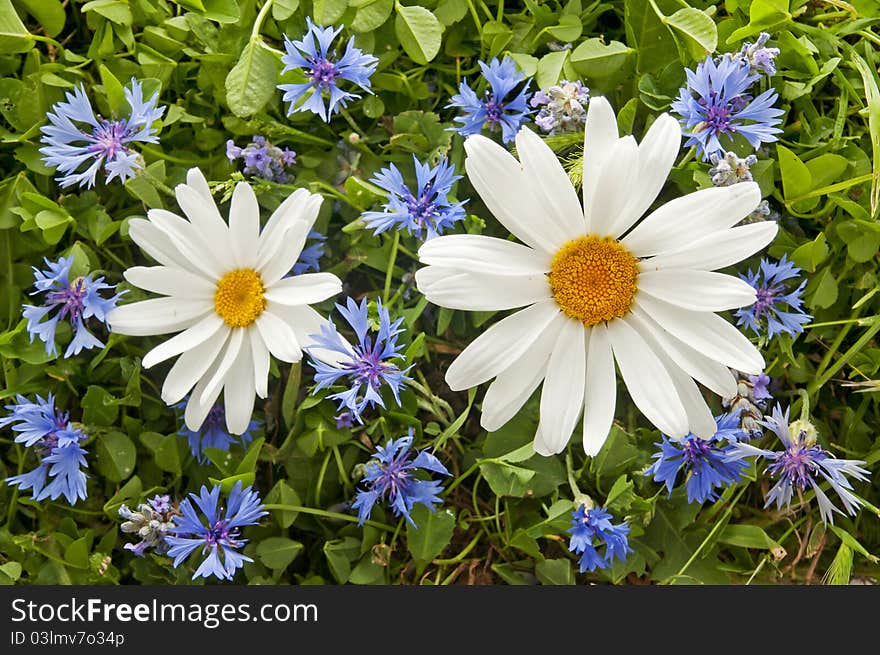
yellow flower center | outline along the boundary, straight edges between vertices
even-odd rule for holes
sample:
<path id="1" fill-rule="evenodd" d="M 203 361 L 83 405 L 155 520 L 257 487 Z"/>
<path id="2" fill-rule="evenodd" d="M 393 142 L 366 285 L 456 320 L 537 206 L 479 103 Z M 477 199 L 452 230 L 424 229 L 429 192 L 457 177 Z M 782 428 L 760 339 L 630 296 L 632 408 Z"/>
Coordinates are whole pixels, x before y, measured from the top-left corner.
<path id="1" fill-rule="evenodd" d="M 555 300 L 565 314 L 580 321 L 587 326 L 627 315 L 636 292 L 639 269 L 638 260 L 623 246 L 612 238 L 591 235 L 569 241 L 557 252 L 552 261 L 549 276 L 549 282 Z"/>
<path id="2" fill-rule="evenodd" d="M 237 269 L 227 273 L 219 280 L 214 297 L 214 305 L 216 313 L 231 327 L 246 327 L 254 323 L 267 306 L 267 302 L 264 296 L 265 289 L 259 273 L 251 269 Z"/>

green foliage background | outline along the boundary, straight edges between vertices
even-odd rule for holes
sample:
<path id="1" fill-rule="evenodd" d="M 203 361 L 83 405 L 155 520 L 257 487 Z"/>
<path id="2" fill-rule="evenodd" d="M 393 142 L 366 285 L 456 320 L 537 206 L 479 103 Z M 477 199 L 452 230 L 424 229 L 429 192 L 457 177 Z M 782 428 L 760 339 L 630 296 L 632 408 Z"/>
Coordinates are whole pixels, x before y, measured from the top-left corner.
<path id="1" fill-rule="evenodd" d="M 877 579 L 880 532 L 878 482 L 856 487 L 868 504 L 856 518 L 840 517 L 826 530 L 812 505 L 782 512 L 762 509 L 768 484 L 754 468 L 714 504 L 688 505 L 682 487 L 670 496 L 642 474 L 658 437 L 621 393 L 614 433 L 596 458 L 585 458 L 576 438 L 566 457 L 544 459 L 527 450 L 537 422 L 537 397 L 501 430 L 487 435 L 478 425 L 481 392 L 451 393 L 442 374 L 457 353 L 497 317 L 430 306 L 412 285 L 418 244 L 412 237 L 374 237 L 357 219 L 381 198 L 367 179 L 389 160 L 409 171 L 412 153 L 427 161 L 446 155 L 462 170 L 463 150 L 446 104 L 462 78 L 476 79 L 479 60 L 510 53 L 542 89 L 560 79 L 583 79 L 594 95 L 606 95 L 619 113 L 620 129 L 640 137 L 651 120 L 667 108 L 684 80 L 684 70 L 714 51 L 729 52 L 767 30 L 782 51 L 772 82 L 786 111 L 780 142 L 760 150 L 756 177 L 779 218 L 781 232 L 768 253 L 789 256 L 809 275 L 805 304 L 816 320 L 796 341 L 779 337 L 764 348 L 769 374 L 779 382 L 778 400 L 800 413 L 805 391 L 822 444 L 840 457 L 864 459 L 875 473 L 880 455 L 877 370 L 880 365 L 878 276 L 880 164 L 880 94 L 877 80 L 880 8 L 876 0 L 673 0 L 557 1 L 427 0 L 417 4 L 392 0 L 89 0 L 0 0 L 0 400 L 52 391 L 89 434 L 89 499 L 75 506 L 32 499 L 0 485 L 0 584 L 188 584 L 192 571 L 153 554 L 140 559 L 123 550 L 117 508 L 163 491 L 179 498 L 212 479 L 253 481 L 274 509 L 260 527 L 250 528 L 245 553 L 254 558 L 235 579 L 241 583 L 569 584 L 596 581 L 619 583 L 848 583 L 853 576 Z M 326 196 L 317 227 L 329 237 L 322 266 L 345 280 L 346 294 L 382 296 L 394 315 L 403 315 L 416 382 L 402 400 L 355 430 L 336 429 L 333 403 L 311 395 L 311 368 L 273 364 L 269 399 L 255 411 L 265 429 L 247 452 L 212 453 L 210 465 L 199 466 L 177 433 L 176 418 L 157 397 L 164 370 L 141 371 L 140 358 L 155 341 L 109 335 L 106 348 L 69 359 L 47 357 L 40 341 L 30 344 L 20 315 L 36 263 L 73 253 L 76 274 L 92 271 L 120 284 L 122 270 L 143 260 L 127 235 L 127 222 L 154 207 L 178 208 L 168 190 L 184 180 L 187 167 L 200 166 L 225 200 L 239 176 L 223 154 L 227 138 L 242 145 L 255 133 L 297 150 L 296 180 L 288 186 L 253 179 L 265 215 L 301 185 Z M 125 109 L 122 86 L 136 76 L 168 106 L 157 145 L 142 147 L 147 171 L 127 183 L 61 191 L 39 159 L 39 131 L 52 104 L 80 82 L 105 117 Z M 344 24 L 358 46 L 380 58 L 371 94 L 326 125 L 310 113 L 287 116 L 278 91 L 282 34 L 300 38 L 308 15 L 320 24 Z M 362 529 L 347 508 L 373 446 L 410 428 L 453 472 L 443 506 L 434 514 L 416 508 L 417 530 L 378 509 Z M 569 480 L 631 524 L 632 556 L 607 571 L 579 575 L 566 535 L 573 503 Z M 710 185 L 707 166 L 683 152 L 660 201 Z M 465 231 L 505 236 L 464 178 L 455 189 L 459 199 L 470 198 Z M 21 472 L 26 452 L 3 432 L 0 478 Z M 578 137 L 547 140 L 577 173 Z M 127 301 L 144 297 L 132 288 Z"/>

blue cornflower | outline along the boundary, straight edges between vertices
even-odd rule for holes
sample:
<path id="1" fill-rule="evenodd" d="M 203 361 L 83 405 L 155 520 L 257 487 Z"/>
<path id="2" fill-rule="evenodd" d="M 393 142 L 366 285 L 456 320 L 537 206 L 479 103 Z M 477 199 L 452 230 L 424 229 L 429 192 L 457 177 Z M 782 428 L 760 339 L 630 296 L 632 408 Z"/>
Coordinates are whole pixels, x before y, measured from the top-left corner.
<path id="1" fill-rule="evenodd" d="M 126 543 L 123 548 L 129 551 L 142 558 L 147 549 L 152 548 L 156 554 L 165 554 L 170 546 L 166 540 L 170 530 L 174 527 L 173 517 L 179 515 L 176 508 L 172 504 L 168 495 L 156 495 L 146 503 L 140 503 L 134 512 L 124 504 L 119 508 L 118 513 L 125 520 L 120 527 L 122 532 L 136 535 L 142 540 L 136 544 L 132 543 Z"/>
<path id="2" fill-rule="evenodd" d="M 587 104 L 589 100 L 589 89 L 579 80 L 575 81 L 561 80 L 559 84 L 549 87 L 546 91 L 540 90 L 533 95 L 529 103 L 534 108 L 540 107 L 539 113 L 535 118 L 535 124 L 550 136 L 567 132 L 583 132 L 586 121 Z"/>
<path id="3" fill-rule="evenodd" d="M 103 343 L 86 328 L 84 320 L 93 317 L 106 325 L 107 314 L 115 307 L 118 300 L 125 291 L 116 294 L 109 298 L 102 297 L 99 292 L 116 288 L 104 283 L 103 276 L 93 280 L 91 275 L 78 277 L 71 282 L 69 278 L 70 269 L 73 263 L 73 256 L 53 262 L 43 258 L 48 270 L 41 271 L 34 266 L 35 290 L 30 295 L 45 293 L 44 306 L 24 305 L 22 314 L 26 321 L 31 343 L 36 335 L 45 343 L 47 355 L 56 353 L 55 335 L 59 320 L 68 319 L 73 329 L 73 337 L 64 354 L 65 358 L 79 354 L 83 348 L 103 347 Z M 42 321 L 55 309 L 60 310 L 46 321 Z"/>
<path id="4" fill-rule="evenodd" d="M 16 396 L 17 404 L 4 407 L 12 413 L 0 420 L 0 428 L 11 425 L 13 431 L 18 433 L 13 441 L 32 448 L 41 460 L 37 468 L 27 473 L 6 478 L 7 485 L 16 485 L 22 490 L 31 489 L 34 500 L 39 501 L 47 498 L 54 500 L 63 495 L 71 505 L 86 497 L 86 474 L 80 467 L 88 467 L 84 457 L 86 451 L 79 444 L 88 437 L 70 423 L 68 414 L 56 411 L 54 398 L 51 392 L 46 399 L 38 396 L 35 403 L 20 395 Z"/>
<path id="5" fill-rule="evenodd" d="M 401 370 L 393 360 L 403 360 L 403 355 L 396 337 L 404 331 L 399 327 L 403 319 L 399 318 L 392 323 L 387 309 L 377 299 L 377 311 L 379 319 L 379 329 L 374 338 L 367 335 L 370 328 L 367 298 L 363 299 L 359 305 L 349 296 L 344 307 L 336 303 L 336 307 L 355 332 L 358 339 L 357 345 L 352 346 L 340 336 L 333 321 L 328 321 L 321 326 L 321 334 L 309 335 L 313 343 L 305 348 L 315 369 L 315 393 L 336 383 L 342 378 L 346 378 L 350 387 L 345 391 L 333 394 L 328 397 L 339 401 L 338 410 L 346 409 L 356 421 L 363 423 L 361 413 L 368 407 L 375 404 L 385 408 L 380 392 L 383 384 L 390 388 L 396 401 L 400 404 L 399 392 L 402 386 L 411 379 L 404 374 L 410 369 Z"/>
<path id="6" fill-rule="evenodd" d="M 264 136 L 253 136 L 252 141 L 242 148 L 237 146 L 231 138 L 226 144 L 226 155 L 231 163 L 238 159 L 243 159 L 245 166 L 242 173 L 251 176 L 258 176 L 268 180 L 283 184 L 289 183 L 293 179 L 287 168 L 296 162 L 296 153 L 286 147 L 282 149 L 269 142 Z"/>
<path id="7" fill-rule="evenodd" d="M 741 459 L 730 457 L 738 440 L 744 436 L 740 417 L 736 412 L 715 417 L 717 431 L 712 437 L 705 439 L 690 434 L 679 442 L 669 440 L 666 435 L 662 435 L 662 443 L 655 443 L 661 450 L 651 456 L 656 460 L 643 474 L 653 475 L 655 481 L 664 483 L 671 495 L 679 469 L 683 467 L 685 472 L 688 503 L 703 503 L 707 500 L 714 501 L 718 497 L 715 489 L 740 481 L 742 471 L 749 465 Z"/>
<path id="8" fill-rule="evenodd" d="M 572 527 L 567 530 L 571 534 L 569 550 L 581 555 L 579 566 L 580 572 L 593 571 L 597 568 L 610 568 L 615 557 L 624 562 L 628 553 L 632 551 L 628 543 L 629 526 L 625 522 L 615 525 L 611 523 L 612 515 L 602 507 L 595 507 L 588 510 L 583 502 L 572 514 Z M 600 555 L 595 546 L 605 544 L 605 556 Z M 594 544 L 597 537 L 600 543 Z"/>
<path id="9" fill-rule="evenodd" d="M 168 555 L 174 558 L 173 567 L 178 567 L 192 552 L 201 547 L 201 555 L 207 555 L 193 575 L 192 579 L 213 575 L 220 579 L 232 580 L 236 570 L 252 559 L 237 551 L 249 541 L 241 536 L 241 528 L 248 525 L 256 525 L 259 518 L 267 514 L 258 493 L 249 486 L 243 490 L 240 479 L 230 491 L 224 515 L 218 506 L 221 489 L 220 485 L 215 485 L 210 491 L 203 485 L 198 496 L 193 493 L 181 502 L 179 508 L 181 515 L 173 517 L 175 525 L 169 529 L 165 539 L 169 546 Z M 193 506 L 193 501 L 203 515 L 204 521 Z"/>
<path id="10" fill-rule="evenodd" d="M 775 75 L 777 71 L 774 60 L 780 53 L 779 48 L 769 48 L 765 46 L 770 37 L 769 33 L 761 32 L 756 43 L 746 42 L 743 45 L 740 52 L 733 55 L 734 59 L 747 62 L 752 73 L 762 72 L 769 76 Z"/>
<path id="11" fill-rule="evenodd" d="M 244 449 L 253 439 L 252 432 L 260 427 L 260 422 L 251 419 L 246 430 L 240 435 L 232 435 L 227 431 L 225 411 L 223 405 L 219 403 L 215 403 L 208 413 L 200 428 L 196 431 L 190 430 L 181 418 L 182 425 L 177 434 L 182 437 L 186 437 L 192 454 L 201 464 L 208 461 L 204 452 L 205 448 L 214 448 L 229 452 L 231 445 L 240 444 Z M 177 409 L 184 410 L 189 400 L 188 396 L 172 407 Z"/>
<path id="12" fill-rule="evenodd" d="M 456 117 L 452 120 L 462 125 L 456 130 L 463 136 L 478 134 L 486 127 L 493 133 L 500 124 L 502 132 L 502 142 L 508 143 L 514 140 L 517 132 L 530 113 L 527 105 L 530 95 L 527 91 L 531 82 L 530 78 L 511 99 L 505 100 L 520 82 L 525 81 L 525 75 L 517 69 L 515 61 L 507 56 L 501 61 L 494 57 L 488 64 L 478 61 L 484 77 L 489 86 L 484 92 L 482 100 L 464 79 L 460 84 L 458 94 L 453 95 L 447 108 L 456 107 L 462 110 L 464 115 Z"/>
<path id="13" fill-rule="evenodd" d="M 726 150 L 719 139 L 724 135 L 731 144 L 736 133 L 741 134 L 755 150 L 763 143 L 777 141 L 776 135 L 782 131 L 776 127 L 781 121 L 780 116 L 785 112 L 773 106 L 778 96 L 774 89 L 770 89 L 753 98 L 747 91 L 761 76 L 751 74 L 748 64 L 722 56 L 717 62 L 710 56 L 697 66 L 696 72 L 686 68 L 687 84 L 679 91 L 679 97 L 670 107 L 681 116 L 681 124 L 691 131 L 683 133 L 689 137 L 684 146 L 696 145 L 698 152 L 706 162 L 711 155 Z"/>
<path id="14" fill-rule="evenodd" d="M 307 234 L 307 239 L 314 242 L 303 249 L 299 257 L 292 270 L 294 275 L 299 275 L 310 271 L 319 272 L 320 268 L 319 260 L 324 254 L 324 243 L 327 237 L 313 229 Z"/>
<path id="15" fill-rule="evenodd" d="M 306 17 L 308 30 L 301 41 L 292 41 L 284 34 L 286 54 L 282 56 L 283 68 L 282 73 L 292 70 L 302 70 L 308 81 L 304 83 L 282 84 L 277 87 L 284 91 L 283 100 L 290 103 L 287 115 L 299 111 L 312 111 L 328 123 L 333 113 L 347 106 L 348 102 L 361 97 L 357 94 L 339 89 L 338 80 L 346 80 L 370 93 L 371 82 L 370 77 L 376 70 L 378 59 L 354 46 L 354 36 L 349 40 L 341 59 L 333 48 L 333 41 L 343 27 L 317 27 Z M 304 97 L 304 102 L 297 104 Z"/>
<path id="16" fill-rule="evenodd" d="M 767 339 L 772 339 L 776 334 L 784 333 L 794 336 L 804 331 L 802 327 L 814 318 L 802 310 L 803 301 L 802 296 L 806 283 L 805 279 L 794 290 L 789 291 L 785 282 L 797 276 L 802 271 L 784 256 L 778 263 L 773 263 L 766 259 L 762 259 L 758 270 L 754 272 L 750 270 L 748 274 L 739 276 L 756 289 L 757 299 L 753 305 L 735 311 L 738 326 L 745 325 L 758 335 L 765 331 Z"/>
<path id="17" fill-rule="evenodd" d="M 152 126 L 164 113 L 166 107 L 157 107 L 158 92 L 149 100 L 144 102 L 142 84 L 132 77 L 130 86 L 123 91 L 130 108 L 128 117 L 112 120 L 96 117 L 82 86 L 66 93 L 67 101 L 56 103 L 47 117 L 52 125 L 42 126 L 41 142 L 46 144 L 40 151 L 47 166 L 56 168 L 61 175 L 56 178 L 64 188 L 76 185 L 92 187 L 95 183 L 97 174 L 103 165 L 108 183 L 117 176 L 123 183 L 143 166 L 142 157 L 130 147 L 133 142 L 158 143 L 157 129 Z M 85 170 L 80 170 L 82 164 L 91 163 Z"/>
<path id="18" fill-rule="evenodd" d="M 838 459 L 816 443 L 815 427 L 802 420 L 789 425 L 789 407 L 783 412 L 778 404 L 770 416 L 766 416 L 762 425 L 772 430 L 785 447 L 781 452 L 762 449 L 743 443 L 736 444 L 730 454 L 731 458 L 753 455 L 763 457 L 769 461 L 765 472 L 779 479 L 767 495 L 765 508 L 775 502 L 777 508 L 790 507 L 794 489 L 801 493 L 808 488 L 814 489 L 823 522 L 833 524 L 833 512 L 842 513 L 819 487 L 822 478 L 826 480 L 842 501 L 847 513 L 854 516 L 863 501 L 851 492 L 853 488 L 846 475 L 861 481 L 867 481 L 870 472 L 860 466 L 867 463 L 861 460 Z"/>
<path id="19" fill-rule="evenodd" d="M 465 218 L 463 202 L 452 203 L 448 198 L 452 186 L 461 176 L 455 174 L 455 168 L 443 157 L 434 168 L 422 163 L 413 155 L 417 184 L 415 193 L 406 185 L 402 175 L 393 163 L 376 174 L 371 181 L 389 193 L 383 211 L 373 211 L 362 213 L 362 220 L 377 234 L 390 229 L 406 230 L 420 239 L 425 231 L 427 240 L 437 236 L 454 223 Z"/>
<path id="20" fill-rule="evenodd" d="M 381 499 L 390 505 L 396 517 L 404 516 L 411 525 L 417 526 L 409 514 L 416 502 L 420 503 L 435 512 L 435 503 L 441 503 L 442 499 L 438 495 L 443 489 L 438 481 L 415 478 L 415 470 L 422 470 L 449 476 L 449 472 L 437 458 L 425 450 L 419 451 L 414 457 L 411 449 L 414 431 L 410 428 L 407 436 L 394 440 L 388 440 L 385 447 L 377 446 L 373 459 L 366 464 L 364 480 L 366 488 L 357 491 L 356 501 L 352 504 L 352 509 L 358 509 L 359 524 L 363 526 L 376 502 Z"/>

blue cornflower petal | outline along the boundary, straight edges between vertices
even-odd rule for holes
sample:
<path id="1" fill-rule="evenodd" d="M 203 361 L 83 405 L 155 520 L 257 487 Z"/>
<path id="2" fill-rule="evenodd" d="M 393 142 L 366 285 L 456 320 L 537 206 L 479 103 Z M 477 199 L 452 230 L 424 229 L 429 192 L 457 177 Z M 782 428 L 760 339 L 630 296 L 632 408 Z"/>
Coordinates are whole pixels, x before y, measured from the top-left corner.
<path id="1" fill-rule="evenodd" d="M 361 413 L 370 406 L 377 405 L 385 407 L 379 391 L 384 387 L 390 389 L 396 401 L 400 404 L 399 391 L 411 379 L 405 375 L 409 368 L 402 371 L 394 360 L 404 360 L 397 338 L 403 330 L 400 326 L 402 317 L 392 322 L 388 312 L 378 299 L 377 304 L 380 326 L 375 338 L 370 335 L 370 325 L 368 315 L 368 302 L 365 297 L 359 305 L 351 298 L 347 298 L 345 306 L 337 304 L 337 309 L 356 333 L 358 342 L 353 346 L 347 343 L 338 332 L 334 323 L 330 321 L 322 325 L 320 334 L 310 335 L 312 343 L 304 348 L 310 359 L 310 364 L 315 370 L 315 393 L 346 379 L 349 385 L 346 390 L 332 394 L 328 397 L 339 401 L 338 410 L 348 410 L 352 418 L 362 423 Z"/>
<path id="2" fill-rule="evenodd" d="M 583 502 L 572 514 L 571 527 L 567 530 L 571 536 L 569 550 L 582 555 L 578 564 L 580 572 L 593 571 L 598 568 L 610 568 L 614 558 L 624 561 L 631 550 L 628 543 L 629 526 L 625 522 L 613 526 L 611 521 L 612 515 L 602 507 L 595 507 L 588 510 Z M 605 555 L 601 556 L 596 546 L 605 545 Z"/>
<path id="3" fill-rule="evenodd" d="M 302 40 L 294 41 L 283 35 L 286 54 L 281 57 L 284 64 L 283 73 L 293 70 L 300 70 L 309 81 L 305 83 L 282 84 L 277 87 L 284 91 L 283 100 L 289 103 L 288 114 L 300 111 L 312 111 L 328 123 L 333 114 L 346 107 L 349 101 L 361 95 L 338 88 L 338 80 L 345 80 L 365 91 L 370 92 L 371 83 L 370 79 L 378 64 L 378 59 L 354 46 L 354 36 L 349 40 L 341 57 L 333 48 L 333 42 L 343 27 L 330 27 L 322 28 L 313 24 L 307 16 L 307 31 Z"/>
<path id="4" fill-rule="evenodd" d="M 802 310 L 802 296 L 806 283 L 806 279 L 794 289 L 789 289 L 785 282 L 798 276 L 802 271 L 784 256 L 777 264 L 765 259 L 761 260 L 758 271 L 750 271 L 740 277 L 756 289 L 757 300 L 754 304 L 736 311 L 737 325 L 744 325 L 758 335 L 770 339 L 782 332 L 792 336 L 803 332 L 804 326 L 814 318 Z"/>
<path id="5" fill-rule="evenodd" d="M 503 60 L 493 58 L 488 64 L 482 61 L 478 62 L 488 86 L 481 99 L 464 79 L 460 84 L 458 94 L 453 95 L 447 108 L 455 107 L 461 110 L 462 115 L 452 119 L 461 126 L 455 129 L 464 137 L 480 133 L 485 127 L 493 133 L 500 125 L 502 132 L 502 142 L 508 143 L 514 140 L 517 132 L 532 111 L 528 107 L 530 78 L 512 98 L 507 98 L 520 83 L 526 79 L 524 74 L 518 71 L 514 59 L 505 56 Z"/>
<path id="6" fill-rule="evenodd" d="M 381 499 L 388 503 L 396 516 L 404 516 L 411 525 L 416 525 L 409 514 L 416 502 L 435 512 L 435 505 L 442 502 L 439 495 L 443 488 L 438 481 L 418 479 L 415 475 L 416 471 L 423 470 L 444 475 L 450 475 L 444 466 L 432 455 L 423 450 L 414 456 L 411 449 L 413 441 L 413 431 L 410 427 L 407 436 L 394 440 L 389 440 L 384 447 L 376 446 L 376 452 L 366 466 L 364 479 L 365 487 L 358 490 L 352 508 L 358 510 L 358 520 L 361 525 L 367 520 L 374 505 Z"/>
<path id="7" fill-rule="evenodd" d="M 177 434 L 187 439 L 192 454 L 202 465 L 208 461 L 207 457 L 204 452 L 204 448 L 214 448 L 228 452 L 231 446 L 238 444 L 244 448 L 253 441 L 253 431 L 257 430 L 262 425 L 259 421 L 251 420 L 246 429 L 241 435 L 231 435 L 226 428 L 226 417 L 224 408 L 221 403 L 215 403 L 208 413 L 200 428 L 196 431 L 189 429 L 181 415 L 181 426 Z M 183 411 L 189 401 L 189 396 L 171 407 Z"/>

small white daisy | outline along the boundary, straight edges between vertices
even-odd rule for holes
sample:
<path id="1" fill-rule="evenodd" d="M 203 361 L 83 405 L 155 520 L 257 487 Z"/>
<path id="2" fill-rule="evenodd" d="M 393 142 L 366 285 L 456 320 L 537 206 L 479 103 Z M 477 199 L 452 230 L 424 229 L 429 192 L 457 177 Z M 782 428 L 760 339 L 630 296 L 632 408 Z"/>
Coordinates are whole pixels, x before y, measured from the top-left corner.
<path id="1" fill-rule="evenodd" d="M 657 118 L 639 145 L 632 136 L 619 137 L 614 112 L 603 97 L 590 100 L 585 132 L 583 207 L 569 178 L 551 149 L 530 129 L 521 129 L 515 141 L 520 160 L 482 135 L 465 140 L 467 176 L 491 212 L 522 244 L 487 236 L 450 234 L 427 241 L 418 252 L 424 267 L 415 274 L 418 288 L 433 303 L 452 309 L 486 311 L 526 307 L 488 328 L 457 357 L 445 375 L 453 391 L 475 386 L 494 378 L 483 400 L 481 425 L 495 431 L 513 417 L 542 381 L 540 420 L 533 447 L 543 456 L 563 451 L 582 413 L 584 452 L 596 455 L 611 429 L 616 403 L 615 361 L 635 406 L 663 433 L 679 439 L 690 433 L 708 437 L 717 430 L 712 414 L 694 380 L 723 397 L 731 397 L 737 389 L 731 369 L 757 374 L 763 371 L 763 357 L 744 335 L 715 312 L 754 304 L 755 289 L 738 278 L 713 271 L 736 263 L 767 245 L 777 233 L 776 223 L 765 222 L 733 227 L 759 205 L 762 193 L 754 182 L 701 190 L 670 201 L 636 224 L 661 191 L 681 146 L 679 123 L 666 113 Z"/>
<path id="2" fill-rule="evenodd" d="M 135 336 L 180 333 L 152 349 L 143 358 L 144 369 L 179 355 L 164 381 L 161 397 L 171 406 L 190 394 L 184 414 L 188 429 L 198 430 L 223 390 L 227 427 L 231 434 L 242 434 L 250 423 L 255 395 L 267 397 L 270 354 L 285 362 L 299 362 L 308 335 L 318 333 L 327 320 L 309 306 L 341 292 L 341 281 L 329 272 L 290 275 L 320 208 L 322 197 L 299 188 L 274 211 L 261 233 L 259 204 L 252 188 L 246 182 L 237 183 L 232 196 L 228 226 L 220 214 L 200 169 L 189 169 L 186 183 L 175 187 L 177 201 L 189 220 L 161 208 L 148 211 L 148 219 L 131 220 L 129 235 L 159 266 L 129 268 L 124 276 L 132 285 L 165 296 L 118 307 L 107 316 L 112 332 Z"/>

